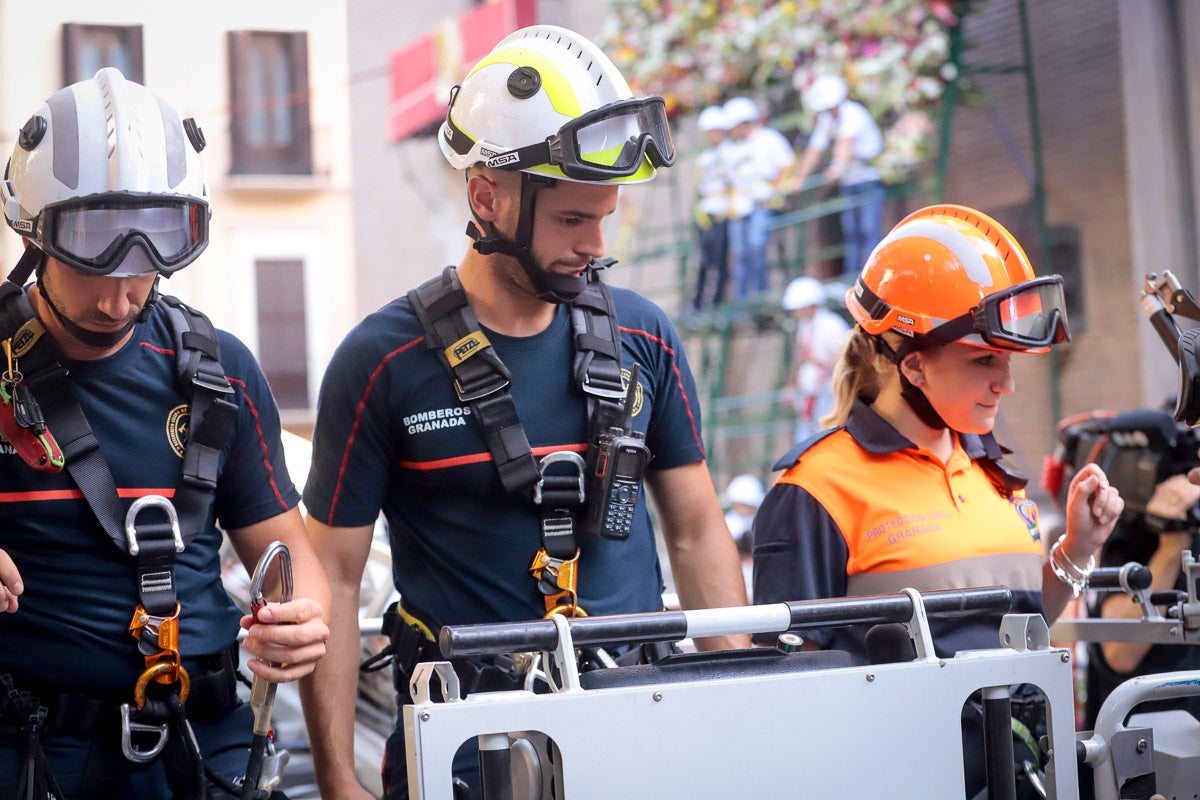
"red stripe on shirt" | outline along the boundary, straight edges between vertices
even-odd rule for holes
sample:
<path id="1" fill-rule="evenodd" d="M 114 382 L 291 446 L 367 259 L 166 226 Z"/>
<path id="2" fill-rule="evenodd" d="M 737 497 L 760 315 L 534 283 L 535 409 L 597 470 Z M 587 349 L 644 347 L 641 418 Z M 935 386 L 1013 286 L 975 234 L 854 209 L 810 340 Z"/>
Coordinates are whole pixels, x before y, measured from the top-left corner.
<path id="1" fill-rule="evenodd" d="M 369 378 L 357 408 L 347 441 L 344 450 L 328 514 L 329 520 L 332 524 L 343 486 L 350 453 L 365 410 L 376 380 L 391 359 L 405 352 L 423 341 L 425 337 L 420 336 L 384 356 Z"/>
<path id="2" fill-rule="evenodd" d="M 74 489 L 54 490 L 0 493 L 0 503 L 11 503 L 70 500 L 81 500 L 85 498 L 81 490 Z M 120 498 L 136 498 L 152 495 L 157 495 L 172 499 L 175 493 L 175 487 L 170 488 L 148 488 L 126 489 L 118 488 L 117 493 Z"/>
<path id="3" fill-rule="evenodd" d="M 489 453 L 475 453 L 465 455 L 429 461 L 399 461 L 398 466 L 409 469 L 425 471 L 449 468 L 492 461 L 494 457 Z M 566 451 L 581 453 L 587 452 L 587 445 L 581 443 L 573 444 L 542 446 L 532 448 L 532 453 L 536 458 L 553 452 Z"/>
<path id="4" fill-rule="evenodd" d="M 245 391 L 246 385 L 244 381 L 227 376 L 225 378 L 232 384 L 241 388 L 241 395 L 245 400 L 254 420 L 256 433 L 257 433 L 262 454 L 262 463 L 268 475 L 269 483 L 280 505 L 282 510 L 286 511 L 288 507 L 279 489 L 275 479 L 273 467 L 270 461 L 268 446 L 257 409 L 248 393 Z"/>
<path id="5" fill-rule="evenodd" d="M 620 326 L 619 330 L 623 333 L 640 336 L 658 344 L 671 357 L 671 366 L 676 378 L 677 385 L 684 404 L 695 442 L 703 457 L 707 457 L 696 421 L 694 412 L 691 408 L 687 393 L 683 385 L 681 372 L 678 366 L 676 358 L 676 351 L 660 338 L 643 330 Z"/>
<path id="6" fill-rule="evenodd" d="M 138 343 L 140 346 L 162 355 L 165 355 L 174 357 L 176 353 L 174 349 L 159 347 L 147 342 L 143 341 Z"/>

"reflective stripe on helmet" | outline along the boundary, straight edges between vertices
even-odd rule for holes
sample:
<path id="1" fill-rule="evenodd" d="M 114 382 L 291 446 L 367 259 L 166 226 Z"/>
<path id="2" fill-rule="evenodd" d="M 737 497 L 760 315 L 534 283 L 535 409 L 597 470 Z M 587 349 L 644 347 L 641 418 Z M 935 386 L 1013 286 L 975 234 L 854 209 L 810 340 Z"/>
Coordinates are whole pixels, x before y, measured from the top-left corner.
<path id="1" fill-rule="evenodd" d="M 960 263 L 970 280 L 982 287 L 991 287 L 995 285 L 993 277 L 976 245 L 959 231 L 928 218 L 922 218 L 899 224 L 881 241 L 880 246 L 900 239 L 919 237 L 937 242 L 950 251 Z"/>

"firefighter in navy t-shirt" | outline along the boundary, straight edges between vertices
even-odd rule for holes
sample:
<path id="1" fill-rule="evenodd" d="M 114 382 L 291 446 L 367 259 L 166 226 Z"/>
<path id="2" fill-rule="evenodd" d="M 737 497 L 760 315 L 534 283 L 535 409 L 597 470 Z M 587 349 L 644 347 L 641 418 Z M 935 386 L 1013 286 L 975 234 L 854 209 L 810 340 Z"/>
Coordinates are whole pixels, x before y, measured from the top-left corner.
<path id="1" fill-rule="evenodd" d="M 550 612 L 600 614 L 660 610 L 663 582 L 645 497 L 637 480 L 621 496 L 638 499 L 619 514 L 629 533 L 624 541 L 584 534 L 587 507 L 563 512 L 535 500 L 530 485 L 512 477 L 527 467 L 580 474 L 594 439 L 589 433 L 598 366 L 605 366 L 618 405 L 628 393 L 632 431 L 642 435 L 653 457 L 646 475 L 682 602 L 686 607 L 738 606 L 747 602 L 737 556 L 705 463 L 696 390 L 679 337 L 661 309 L 632 291 L 607 287 L 595 276 L 594 261 L 604 255 L 603 221 L 614 211 L 621 185 L 646 181 L 675 158 L 661 97 L 635 99 L 612 62 L 588 40 L 560 27 L 535 26 L 507 36 L 455 89 L 439 141 L 450 164 L 465 172 L 474 243 L 457 267 L 365 319 L 338 348 L 323 382 L 314 439 L 315 459 L 305 491 L 310 530 L 334 588 L 334 645 L 330 656 L 301 687 L 324 796 L 363 797 L 352 770 L 352 709 L 356 677 L 358 589 L 379 511 L 387 520 L 401 618 L 419 639 L 396 664 L 400 687 L 415 658 L 440 659 L 431 638 L 442 625 L 537 619 Z M 384 771 L 386 797 L 407 797 L 402 726 L 389 740 Z M 547 520 L 573 538 L 571 572 L 554 561 Z M 748 645 L 746 636 L 701 643 L 701 647 Z M 467 693 L 492 672 L 463 675 Z M 470 779 L 470 757 L 458 761 L 455 772 Z M 418 320 L 414 297 L 439 340 Z M 635 368 L 640 372 L 630 392 L 624 388 Z"/>
<path id="2" fill-rule="evenodd" d="M 0 755 L 0 797 L 149 798 L 224 796 L 205 782 L 204 761 L 228 792 L 245 772 L 252 733 L 250 708 L 236 694 L 238 624 L 248 629 L 249 670 L 275 683 L 306 675 L 325 651 L 328 587 L 307 537 L 283 460 L 277 409 L 260 368 L 242 343 L 157 291 L 158 279 L 191 263 L 207 245 L 209 206 L 198 154 L 204 143 L 198 128 L 147 89 L 108 68 L 51 96 L 23 128 L 1 183 L 6 221 L 27 240 L 25 255 L 1 290 L 0 382 L 0 606 Z M 289 546 L 294 568 L 295 600 L 270 605 L 257 619 L 242 614 L 222 588 L 219 523 L 250 570 L 273 540 Z"/>

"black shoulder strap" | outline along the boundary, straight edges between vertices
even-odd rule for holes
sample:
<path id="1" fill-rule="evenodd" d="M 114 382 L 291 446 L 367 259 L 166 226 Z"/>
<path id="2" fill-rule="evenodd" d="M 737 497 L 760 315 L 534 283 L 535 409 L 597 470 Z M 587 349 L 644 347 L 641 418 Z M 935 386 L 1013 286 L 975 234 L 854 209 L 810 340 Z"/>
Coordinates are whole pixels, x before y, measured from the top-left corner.
<path id="1" fill-rule="evenodd" d="M 541 476 L 509 390 L 511 375 L 480 328 L 453 266 L 449 266 L 438 276 L 409 291 L 407 297 L 425 332 L 426 346 L 435 352 L 453 383 L 459 399 L 468 405 L 483 431 L 486 445 L 493 458 L 504 488 L 511 495 L 519 495 L 531 490 Z"/>
<path id="2" fill-rule="evenodd" d="M 573 369 L 575 380 L 588 398 L 589 443 L 593 442 L 610 427 L 618 424 L 623 412 L 623 402 L 626 392 L 621 373 L 621 355 L 619 331 L 615 305 L 608 287 L 600 279 L 597 270 L 588 270 L 588 282 L 585 288 L 570 305 L 570 313 L 574 339 L 575 353 Z"/>
<path id="3" fill-rule="evenodd" d="M 408 298 L 424 330 L 427 346 L 434 351 L 453 382 L 460 400 L 468 404 L 484 432 L 484 436 L 506 490 L 513 495 L 524 493 L 542 478 L 508 388 L 512 377 L 481 330 L 453 266 L 408 293 Z M 619 330 L 613 297 L 594 269 L 589 269 L 586 289 L 569 305 L 575 355 L 573 366 L 574 378 L 588 400 L 589 444 L 621 418 L 625 389 L 622 378 Z"/>
<path id="4" fill-rule="evenodd" d="M 30 393 L 40 405 L 46 422 L 59 444 L 69 473 L 75 481 L 106 533 L 121 550 L 127 551 L 122 521 L 123 514 L 115 484 L 96 439 L 83 413 L 66 369 L 61 366 L 61 354 L 36 317 L 22 286 L 6 279 L 0 286 L 0 338 L 10 339 Z"/>
<path id="5" fill-rule="evenodd" d="M 110 539 L 124 552 L 129 552 L 123 512 L 113 477 L 80 404 L 67 370 L 61 366 L 62 356 L 35 316 L 22 287 L 9 280 L 0 284 L 0 338 L 11 339 L 27 383 L 63 453 L 67 469 Z M 203 314 L 166 295 L 161 300 L 167 309 L 176 344 L 177 370 L 185 392 L 191 393 L 192 406 L 188 440 L 174 500 L 184 541 L 190 541 L 206 523 L 216 485 L 217 461 L 236 419 L 237 405 L 229 399 L 234 394 L 221 368 L 215 330 Z"/>
<path id="6" fill-rule="evenodd" d="M 215 494 L 220 454 L 233 430 L 238 412 L 233 389 L 226 378 L 220 360 L 219 345 L 214 327 L 206 316 L 174 297 L 165 295 L 158 300 L 166 310 L 176 347 L 177 374 L 183 391 L 191 396 L 189 431 L 174 502 L 185 541 L 204 528 Z"/>

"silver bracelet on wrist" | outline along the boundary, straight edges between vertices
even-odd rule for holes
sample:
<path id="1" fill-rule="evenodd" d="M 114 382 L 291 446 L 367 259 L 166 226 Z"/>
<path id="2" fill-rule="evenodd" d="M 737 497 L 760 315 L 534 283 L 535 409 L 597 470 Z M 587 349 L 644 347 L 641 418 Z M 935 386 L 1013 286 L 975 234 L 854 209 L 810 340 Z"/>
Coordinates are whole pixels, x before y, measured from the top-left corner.
<path id="1" fill-rule="evenodd" d="M 1065 539 L 1065 533 L 1051 546 L 1049 557 L 1050 567 L 1057 578 L 1072 589 L 1073 596 L 1077 598 L 1087 586 L 1089 576 L 1096 565 L 1096 560 L 1094 554 L 1090 556 L 1086 568 L 1081 568 L 1070 559 L 1062 546 Z"/>

